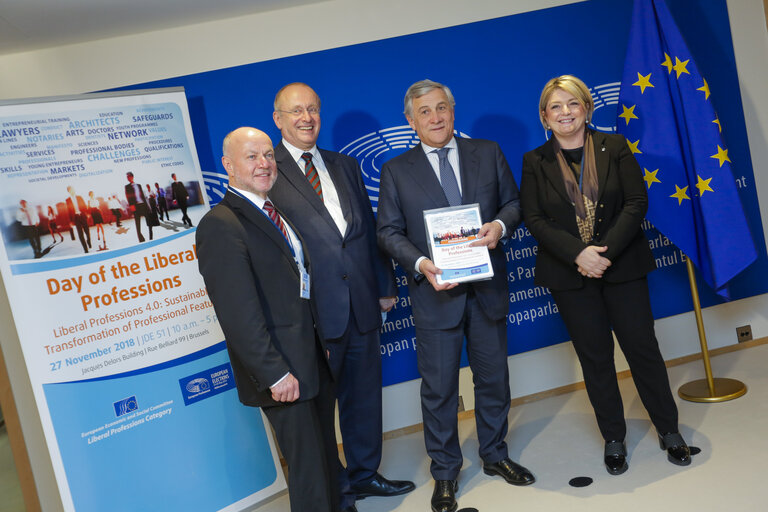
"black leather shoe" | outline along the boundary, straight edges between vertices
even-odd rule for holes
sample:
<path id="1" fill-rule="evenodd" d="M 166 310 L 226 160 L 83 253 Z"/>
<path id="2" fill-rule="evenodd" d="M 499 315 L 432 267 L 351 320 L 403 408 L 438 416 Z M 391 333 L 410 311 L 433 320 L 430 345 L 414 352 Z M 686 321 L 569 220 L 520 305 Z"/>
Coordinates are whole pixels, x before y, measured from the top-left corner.
<path id="1" fill-rule="evenodd" d="M 609 441 L 605 443 L 604 458 L 604 463 L 609 474 L 614 475 L 619 475 L 627 471 L 628 465 L 626 458 L 627 453 L 625 443 L 622 441 Z"/>
<path id="2" fill-rule="evenodd" d="M 485 464 L 483 470 L 485 474 L 494 476 L 497 475 L 502 477 L 510 484 L 519 486 L 523 486 L 531 484 L 535 482 L 535 478 L 528 469 L 514 462 L 507 457 L 498 462 L 493 464 Z"/>
<path id="3" fill-rule="evenodd" d="M 455 498 L 455 494 L 458 488 L 456 480 L 436 480 L 432 498 L 431 501 L 431 508 L 432 512 L 456 512 L 457 508 L 457 503 Z"/>
<path id="4" fill-rule="evenodd" d="M 685 466 L 691 464 L 691 454 L 689 448 L 678 431 L 673 433 L 659 434 L 659 438 L 660 448 L 667 451 L 667 457 L 670 462 L 676 465 Z"/>
<path id="5" fill-rule="evenodd" d="M 350 505 L 352 506 L 347 507 L 342 510 L 342 512 L 358 512 L 358 511 L 355 505 Z"/>
<path id="6" fill-rule="evenodd" d="M 363 499 L 370 496 L 395 496 L 407 493 L 415 489 L 415 485 L 412 481 L 396 480 L 389 480 L 377 472 L 371 481 L 365 484 L 352 486 L 353 493 L 355 492 L 357 499 Z"/>

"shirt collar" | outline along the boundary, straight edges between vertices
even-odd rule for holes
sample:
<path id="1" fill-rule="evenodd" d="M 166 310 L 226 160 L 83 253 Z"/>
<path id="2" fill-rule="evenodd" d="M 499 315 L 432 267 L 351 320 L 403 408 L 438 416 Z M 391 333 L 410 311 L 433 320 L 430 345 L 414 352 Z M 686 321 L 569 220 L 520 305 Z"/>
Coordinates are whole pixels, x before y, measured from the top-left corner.
<path id="1" fill-rule="evenodd" d="M 258 207 L 263 210 L 266 199 L 263 198 L 251 192 L 240 189 L 233 186 L 229 184 L 229 187 L 252 202 Z"/>
<path id="2" fill-rule="evenodd" d="M 301 160 L 302 155 L 307 152 L 311 153 L 314 159 L 319 157 L 319 151 L 316 144 L 310 149 L 305 151 L 293 145 L 284 139 L 282 139 L 282 143 L 292 157 L 295 162 L 303 164 Z"/>
<path id="3" fill-rule="evenodd" d="M 428 154 L 441 148 L 433 147 L 425 144 L 422 140 L 421 144 L 423 151 Z M 457 145 L 456 138 L 452 137 L 450 141 L 444 146 L 442 146 L 446 148 L 457 149 Z"/>

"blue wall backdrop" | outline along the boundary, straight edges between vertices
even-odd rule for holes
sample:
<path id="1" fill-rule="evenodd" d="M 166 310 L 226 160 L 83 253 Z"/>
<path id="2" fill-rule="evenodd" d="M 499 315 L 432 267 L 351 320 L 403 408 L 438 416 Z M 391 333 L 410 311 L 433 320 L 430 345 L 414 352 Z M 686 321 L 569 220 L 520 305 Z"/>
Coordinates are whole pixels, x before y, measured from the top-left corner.
<path id="1" fill-rule="evenodd" d="M 617 102 L 631 16 L 632 0 L 594 0 L 580 3 L 341 48 L 134 85 L 126 88 L 183 86 L 187 93 L 198 153 L 212 204 L 219 201 L 227 179 L 220 163 L 220 145 L 224 135 L 238 126 L 249 125 L 266 130 L 277 144 L 280 136 L 271 119 L 274 94 L 284 84 L 298 80 L 310 84 L 322 98 L 322 127 L 318 145 L 358 157 L 375 208 L 378 189 L 378 171 L 383 163 L 418 142 L 402 115 L 404 92 L 411 83 L 427 77 L 450 85 L 457 101 L 455 127 L 459 136 L 491 139 L 499 142 L 519 183 L 522 154 L 545 141 L 538 119 L 537 108 L 541 88 L 550 77 L 568 73 L 581 77 L 596 96 L 595 128 L 614 131 Z M 760 259 L 732 282 L 732 300 L 768 292 L 768 268 L 725 0 L 666 0 L 699 68 L 708 81 L 734 171 Z M 534 241 L 522 225 L 507 245 L 510 304 L 508 323 L 509 355 L 569 340 L 548 290 L 533 287 Z M 692 302 L 681 252 L 647 224 L 647 234 L 660 267 L 649 278 L 655 315 L 659 318 L 692 310 Z M 381 331 L 385 385 L 417 378 L 412 321 L 407 293 L 408 279 L 399 268 L 400 301 Z M 700 281 L 699 286 L 703 307 L 722 301 Z M 253 61 L 259 60 L 259 49 L 254 47 Z"/>

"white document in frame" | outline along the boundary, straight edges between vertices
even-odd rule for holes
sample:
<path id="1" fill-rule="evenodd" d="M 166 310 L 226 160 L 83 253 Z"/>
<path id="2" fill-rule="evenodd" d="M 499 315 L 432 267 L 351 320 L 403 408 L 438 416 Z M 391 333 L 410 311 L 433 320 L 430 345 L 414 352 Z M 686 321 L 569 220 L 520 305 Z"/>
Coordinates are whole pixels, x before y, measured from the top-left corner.
<path id="1" fill-rule="evenodd" d="M 488 248 L 484 246 L 470 247 L 471 243 L 478 239 L 478 233 L 482 225 L 479 204 L 475 204 L 454 206 L 423 211 L 425 226 L 431 258 L 435 265 L 443 271 L 436 276 L 438 284 L 490 279 L 494 274 L 490 259 Z"/>

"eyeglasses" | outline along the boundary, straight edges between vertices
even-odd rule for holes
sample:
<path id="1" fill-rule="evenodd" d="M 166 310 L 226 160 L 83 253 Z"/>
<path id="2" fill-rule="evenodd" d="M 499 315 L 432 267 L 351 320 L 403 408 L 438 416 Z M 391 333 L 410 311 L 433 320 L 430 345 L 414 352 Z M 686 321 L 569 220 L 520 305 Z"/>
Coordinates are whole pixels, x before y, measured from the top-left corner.
<path id="1" fill-rule="evenodd" d="M 286 113 L 291 115 L 295 117 L 301 117 L 305 112 L 312 116 L 316 116 L 320 113 L 320 108 L 316 106 L 310 106 L 306 108 L 302 107 L 297 107 L 291 110 L 283 110 L 277 109 L 278 112 Z"/>

